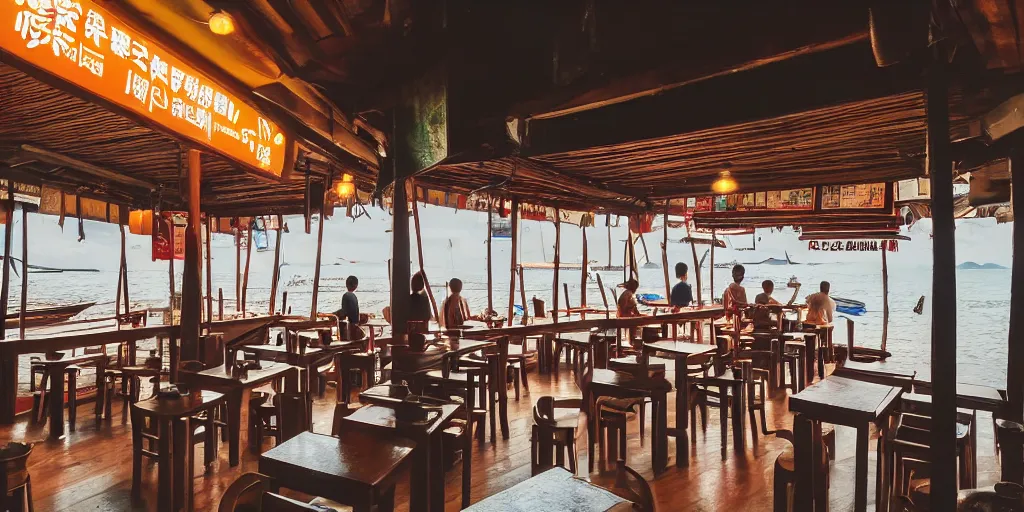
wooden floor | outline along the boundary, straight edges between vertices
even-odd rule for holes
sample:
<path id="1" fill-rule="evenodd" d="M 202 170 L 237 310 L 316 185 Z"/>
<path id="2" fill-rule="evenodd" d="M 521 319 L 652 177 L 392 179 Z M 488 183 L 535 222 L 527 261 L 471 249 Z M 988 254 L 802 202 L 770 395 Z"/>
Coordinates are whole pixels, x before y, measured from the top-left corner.
<path id="1" fill-rule="evenodd" d="M 78 430 L 57 441 L 46 440 L 46 430 L 21 418 L 17 424 L 0 428 L 0 438 L 37 443 L 28 463 L 33 480 L 35 511 L 155 510 L 156 474 L 155 464 L 144 469 L 146 503 L 130 502 L 131 473 L 131 426 L 121 423 L 119 406 L 115 406 L 114 421 L 97 425 L 92 416 L 92 403 L 79 408 Z M 629 464 L 651 481 L 660 511 L 772 510 L 773 461 L 787 441 L 763 436 L 755 447 L 748 438 L 746 451 L 736 454 L 730 439 L 722 455 L 717 412 L 712 410 L 707 431 L 691 435 L 691 466 L 685 470 L 674 467 L 674 440 L 670 440 L 671 467 L 655 479 L 651 471 L 649 438 L 641 445 L 636 421 L 629 426 Z M 472 498 L 474 502 L 529 478 L 530 469 L 529 427 L 532 422 L 532 405 L 535 398 L 543 395 L 568 396 L 579 395 L 565 366 L 558 376 L 530 374 L 531 395 L 525 395 L 518 403 L 511 397 L 509 407 L 511 438 L 480 444 L 474 449 Z M 243 449 L 242 464 L 232 469 L 227 462 L 227 445 L 221 444 L 219 456 L 210 473 L 197 475 L 195 482 L 195 510 L 216 510 L 225 488 L 242 473 L 257 470 L 257 457 Z M 840 427 L 837 431 L 838 456 L 832 471 L 831 510 L 852 510 L 855 436 L 853 430 Z M 979 413 L 979 486 L 990 485 L 998 476 L 992 441 L 991 419 L 986 413 Z M 791 427 L 785 397 L 780 395 L 768 405 L 768 428 Z M 447 511 L 458 510 L 461 478 L 458 466 L 447 475 Z M 333 403 L 329 400 L 316 403 L 314 414 L 316 432 L 329 433 Z M 408 510 L 408 487 L 406 483 L 398 488 L 397 510 Z M 582 442 L 580 462 L 581 471 L 586 471 L 586 442 Z M 670 425 L 674 415 L 670 396 Z M 875 464 L 869 464 L 872 481 Z M 198 446 L 197 459 L 202 457 Z"/>

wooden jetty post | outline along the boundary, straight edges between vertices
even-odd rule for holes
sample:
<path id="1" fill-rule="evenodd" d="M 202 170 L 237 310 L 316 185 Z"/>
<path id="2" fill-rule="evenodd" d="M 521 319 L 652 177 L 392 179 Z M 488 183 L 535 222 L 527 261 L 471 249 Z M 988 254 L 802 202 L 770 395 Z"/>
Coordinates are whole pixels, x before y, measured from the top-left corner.
<path id="1" fill-rule="evenodd" d="M 324 227 L 326 220 L 325 209 L 326 195 L 319 197 L 319 216 L 317 240 L 317 248 L 314 273 L 310 315 L 310 320 L 315 320 L 317 316 L 318 295 L 322 256 L 322 246 Z M 326 194 L 327 186 L 322 187 Z"/>
<path id="2" fill-rule="evenodd" d="M 517 267 L 517 252 L 519 233 L 519 199 L 512 199 L 511 226 L 512 231 L 511 236 L 511 253 L 510 276 L 508 303 L 508 311 L 507 326 L 513 325 L 514 309 L 515 282 Z"/>
<path id="3" fill-rule="evenodd" d="M 224 312 L 223 289 L 218 287 L 218 320 L 223 320 Z"/>
<path id="4" fill-rule="evenodd" d="M 555 228 L 555 239 L 553 265 L 554 263 L 553 272 L 552 305 L 551 307 L 553 314 L 552 321 L 557 323 L 559 316 L 558 312 L 559 288 L 560 256 L 560 245 L 561 219 L 560 208 L 556 207 L 554 224 Z"/>
<path id="5" fill-rule="evenodd" d="M 397 340 L 402 339 L 408 332 L 409 303 L 411 271 L 410 267 L 411 255 L 409 225 L 409 209 L 405 178 L 397 178 L 394 183 L 393 192 L 393 210 L 391 276 L 391 300 L 393 337 Z"/>
<path id="6" fill-rule="evenodd" d="M 949 137 L 949 122 L 947 56 L 944 45 L 940 42 L 932 46 L 932 55 L 926 77 L 926 111 L 927 125 L 926 158 L 930 178 L 933 225 L 933 264 L 931 373 L 933 377 L 931 464 L 931 510 L 954 509 L 957 495 L 956 410 L 956 303 L 955 236 L 951 145 Z"/>
<path id="7" fill-rule="evenodd" d="M 209 333 L 209 327 L 213 320 L 213 301 L 212 278 L 212 218 L 207 215 L 205 225 L 205 280 L 206 292 L 205 297 L 207 330 Z"/>
<path id="8" fill-rule="evenodd" d="M 612 252 L 613 248 L 612 239 L 612 227 L 610 222 L 610 218 L 611 214 L 606 214 L 606 221 L 608 240 L 608 263 L 607 265 L 610 271 L 612 264 Z"/>
<path id="9" fill-rule="evenodd" d="M 240 219 L 236 219 L 235 239 L 236 255 L 235 282 L 235 295 L 236 313 L 241 311 L 241 239 L 241 228 Z"/>
<path id="10" fill-rule="evenodd" d="M 247 309 L 247 292 L 249 276 L 253 239 L 252 219 L 249 219 L 246 226 L 247 236 L 246 259 L 242 278 L 240 311 L 244 317 Z"/>
<path id="11" fill-rule="evenodd" d="M 671 285 L 668 260 L 667 252 L 668 236 L 668 212 L 669 204 L 666 200 L 665 210 L 663 220 L 663 240 L 661 245 L 662 253 L 662 263 L 665 285 L 665 289 L 666 293 L 665 297 L 666 301 L 671 302 Z"/>
<path id="12" fill-rule="evenodd" d="M 522 325 L 527 325 L 528 320 L 530 315 L 529 309 L 527 303 L 524 280 L 524 274 L 523 270 L 522 265 L 518 265 L 518 274 L 520 293 L 521 299 L 523 306 Z"/>
<path id="13" fill-rule="evenodd" d="M 24 340 L 25 336 L 28 288 L 28 235 L 27 210 L 23 204 L 22 211 L 22 265 L 20 307 L 19 318 L 19 338 Z M 12 186 L 13 182 L 9 180 L 7 185 Z M 123 224 L 121 227 L 123 238 Z"/>
<path id="14" fill-rule="evenodd" d="M 280 276 L 280 259 L 283 242 L 283 219 L 282 215 L 276 215 L 277 222 L 274 261 L 274 267 L 272 273 L 272 279 L 269 302 L 269 315 L 275 314 L 276 306 L 276 299 Z"/>
<path id="15" fill-rule="evenodd" d="M 200 332 L 202 300 L 201 263 L 201 253 L 202 241 L 201 234 L 200 187 L 201 173 L 200 150 L 188 150 L 187 169 L 187 193 L 188 221 L 185 234 L 185 249 L 182 288 L 180 347 L 171 347 L 172 352 L 179 349 L 179 358 L 194 359 L 198 353 Z M 177 368 L 171 368 L 173 383 L 177 373 Z"/>
<path id="16" fill-rule="evenodd" d="M 434 296 L 427 277 L 424 267 L 424 260 L 420 222 L 418 211 L 418 205 L 414 195 L 412 202 L 412 209 L 416 238 L 419 267 L 419 271 L 423 279 L 428 298 L 431 305 L 434 317 L 438 319 L 438 311 Z"/>
<path id="17" fill-rule="evenodd" d="M 885 353 L 887 342 L 887 335 L 889 320 L 888 280 L 887 261 L 887 251 L 884 246 L 881 252 L 882 266 L 882 293 L 883 313 L 881 341 L 881 351 Z"/>
<path id="18" fill-rule="evenodd" d="M 492 260 L 492 249 L 493 227 L 492 228 L 494 206 L 493 201 L 493 197 L 488 196 L 488 224 L 486 246 L 486 255 L 487 267 L 486 271 L 487 281 L 487 297 L 488 311 L 496 313 L 494 309 L 493 296 L 493 283 Z"/>
<path id="19" fill-rule="evenodd" d="M 0 314 L 2 314 L 3 320 L 0 324 L 0 339 L 6 339 L 6 323 L 10 283 L 10 263 L 13 228 L 13 221 L 15 205 L 12 181 L 8 179 L 7 196 L 5 203 L 6 223 L 4 237 L 4 255 L 2 275 L 2 287 L 0 287 Z"/>
<path id="20" fill-rule="evenodd" d="M 587 291 L 587 269 L 589 261 L 588 248 L 588 244 L 586 228 L 586 222 L 581 223 L 582 243 L 581 277 L 581 288 L 580 292 L 581 296 L 580 303 L 581 308 L 587 308 L 587 299 L 586 295 Z M 585 313 L 581 312 L 581 318 L 585 318 Z"/>
<path id="21" fill-rule="evenodd" d="M 121 330 L 122 296 L 124 285 L 124 279 L 126 260 L 126 240 L 124 226 L 120 225 L 120 253 L 117 283 L 117 288 L 115 298 L 115 323 L 117 330 Z M 123 313 L 128 313 L 127 307 Z"/>
<path id="22" fill-rule="evenodd" d="M 702 273 L 700 263 L 697 257 L 696 246 L 694 239 L 690 231 L 689 222 L 687 222 L 686 225 L 687 238 L 689 239 L 690 243 L 693 260 L 693 269 L 695 277 L 696 293 L 697 306 L 703 305 L 702 296 L 701 275 Z"/>

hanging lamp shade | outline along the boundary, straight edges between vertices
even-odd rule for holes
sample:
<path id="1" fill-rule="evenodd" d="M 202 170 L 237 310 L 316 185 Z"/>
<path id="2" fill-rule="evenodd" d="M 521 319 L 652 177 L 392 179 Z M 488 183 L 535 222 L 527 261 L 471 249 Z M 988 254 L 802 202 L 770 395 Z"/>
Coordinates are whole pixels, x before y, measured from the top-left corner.
<path id="1" fill-rule="evenodd" d="M 129 214 L 129 220 L 128 225 L 130 233 L 138 235 L 152 235 L 153 225 L 153 210 L 132 210 Z"/>

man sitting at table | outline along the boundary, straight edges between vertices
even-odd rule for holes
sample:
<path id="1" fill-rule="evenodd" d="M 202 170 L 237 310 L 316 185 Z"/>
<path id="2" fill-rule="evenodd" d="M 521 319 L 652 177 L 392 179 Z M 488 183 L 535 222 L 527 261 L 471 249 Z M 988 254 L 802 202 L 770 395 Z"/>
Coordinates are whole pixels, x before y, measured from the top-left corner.
<path id="1" fill-rule="evenodd" d="M 836 303 L 829 295 L 830 287 L 830 283 L 824 280 L 820 284 L 820 292 L 806 296 L 807 314 L 804 323 L 805 327 L 809 326 L 828 325 L 832 323 L 833 319 L 833 313 L 836 308 Z"/>
<path id="2" fill-rule="evenodd" d="M 740 284 L 744 278 L 745 274 L 745 269 L 743 265 L 737 264 L 732 269 L 733 282 L 728 285 L 723 294 L 723 307 L 728 318 L 732 318 L 732 315 L 739 312 L 741 308 L 745 307 L 748 303 L 745 288 Z"/>
<path id="3" fill-rule="evenodd" d="M 443 301 L 440 322 L 441 326 L 447 328 L 457 328 L 465 324 L 466 321 L 476 319 L 470 313 L 469 305 L 465 298 L 460 295 L 463 288 L 463 284 L 461 280 L 457 278 L 452 278 L 448 284 L 450 295 Z"/>
<path id="4" fill-rule="evenodd" d="M 770 309 L 764 306 L 773 305 L 779 305 L 781 304 L 772 297 L 772 293 L 774 289 L 774 283 L 770 280 L 763 280 L 762 287 L 763 292 L 757 295 L 754 302 L 758 307 L 754 308 L 753 316 L 754 328 L 758 330 L 768 330 L 777 326 L 777 318 Z"/>
<path id="5" fill-rule="evenodd" d="M 347 276 L 346 283 L 347 292 L 343 295 L 341 308 L 334 313 L 337 317 L 339 321 L 339 334 L 345 336 L 344 340 L 360 340 L 364 338 L 365 334 L 359 326 L 360 312 L 358 299 L 355 293 L 358 286 L 358 278 L 355 276 Z M 344 321 L 346 325 L 340 323 Z"/>
<path id="6" fill-rule="evenodd" d="M 624 289 L 617 302 L 617 317 L 621 318 L 641 316 L 638 307 L 638 302 L 635 294 L 638 289 L 640 283 L 635 279 L 631 278 L 620 286 Z"/>
<path id="7" fill-rule="evenodd" d="M 685 263 L 680 262 L 675 265 L 676 278 L 680 281 L 671 289 L 670 304 L 674 309 L 678 310 L 678 308 L 690 306 L 693 300 L 692 290 L 687 280 L 688 268 Z"/>
<path id="8" fill-rule="evenodd" d="M 433 316 L 430 304 L 429 298 L 424 291 L 425 289 L 425 280 L 421 272 L 416 272 L 411 279 L 411 288 L 409 316 L 408 320 L 418 322 L 429 322 Z"/>

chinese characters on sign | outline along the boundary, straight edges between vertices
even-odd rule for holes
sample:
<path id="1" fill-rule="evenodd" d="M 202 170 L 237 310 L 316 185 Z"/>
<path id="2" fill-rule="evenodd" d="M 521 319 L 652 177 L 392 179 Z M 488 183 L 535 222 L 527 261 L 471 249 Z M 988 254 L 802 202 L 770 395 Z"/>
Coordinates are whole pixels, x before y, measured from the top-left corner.
<path id="1" fill-rule="evenodd" d="M 808 242 L 808 250 L 814 251 L 847 252 L 887 251 L 892 252 L 898 252 L 898 240 L 856 240 L 840 241 L 842 240 L 830 241 L 826 240 L 822 241 L 813 240 Z"/>
<path id="2" fill-rule="evenodd" d="M 289 140 L 276 125 L 239 99 L 177 57 L 120 21 L 92 0 L 0 0 L 0 49 L 158 124 L 171 131 L 263 172 L 280 176 L 284 168 Z"/>

